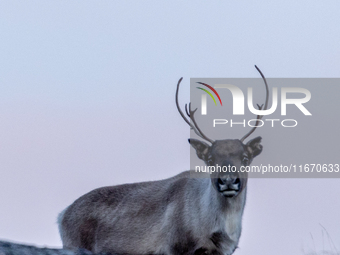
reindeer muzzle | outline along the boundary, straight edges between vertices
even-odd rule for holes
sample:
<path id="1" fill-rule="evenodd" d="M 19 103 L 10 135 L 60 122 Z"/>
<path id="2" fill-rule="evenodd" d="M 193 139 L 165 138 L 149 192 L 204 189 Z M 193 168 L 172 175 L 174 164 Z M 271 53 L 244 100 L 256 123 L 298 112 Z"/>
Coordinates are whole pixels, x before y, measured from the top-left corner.
<path id="1" fill-rule="evenodd" d="M 241 183 L 240 178 L 236 177 L 229 176 L 225 176 L 225 177 L 218 178 L 218 186 L 219 192 L 221 192 L 224 196 L 228 197 L 232 197 L 236 196 L 239 192 L 241 187 Z"/>

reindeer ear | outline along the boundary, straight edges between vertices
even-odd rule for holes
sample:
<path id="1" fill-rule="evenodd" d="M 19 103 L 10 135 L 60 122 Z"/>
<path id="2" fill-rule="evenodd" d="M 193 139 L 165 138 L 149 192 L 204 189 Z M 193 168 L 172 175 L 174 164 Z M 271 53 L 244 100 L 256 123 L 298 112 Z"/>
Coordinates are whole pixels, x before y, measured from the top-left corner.
<path id="1" fill-rule="evenodd" d="M 196 151 L 197 157 L 205 161 L 208 154 L 209 148 L 210 146 L 206 143 L 196 139 L 188 139 L 188 140 L 191 145 Z"/>
<path id="2" fill-rule="evenodd" d="M 263 148 L 263 146 L 261 144 L 262 137 L 259 136 L 249 141 L 246 145 L 248 150 L 252 155 L 254 157 L 255 157 L 261 153 Z"/>

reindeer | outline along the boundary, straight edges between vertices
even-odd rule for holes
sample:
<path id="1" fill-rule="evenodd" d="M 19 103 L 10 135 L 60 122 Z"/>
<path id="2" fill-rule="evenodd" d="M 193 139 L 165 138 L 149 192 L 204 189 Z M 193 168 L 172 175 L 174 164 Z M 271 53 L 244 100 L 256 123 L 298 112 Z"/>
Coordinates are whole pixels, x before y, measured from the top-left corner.
<path id="1" fill-rule="evenodd" d="M 204 254 L 225 255 L 231 255 L 237 247 L 241 233 L 242 217 L 246 200 L 247 182 L 247 173 L 230 173 L 217 172 L 212 174 L 212 178 L 190 178 L 190 171 L 185 171 L 171 178 L 162 180 L 121 185 L 98 188 L 80 197 L 72 204 L 59 214 L 58 220 L 60 233 L 64 249 L 72 249 L 83 248 L 95 253 L 104 252 L 115 254 L 160 254 L 173 255 L 177 254 L 194 255 Z M 176 93 L 176 105 L 180 114 L 199 137 L 211 144 L 195 139 L 189 139 L 189 143 L 196 151 L 197 156 L 208 166 L 235 166 L 238 170 L 242 166 L 248 166 L 256 156 L 262 152 L 261 137 L 257 137 L 244 144 L 245 139 L 254 132 L 259 121 L 264 116 L 257 116 L 257 125 L 240 139 L 211 140 L 201 130 L 197 124 L 194 117 L 196 109 L 192 111 L 189 103 L 189 113 L 186 104 L 185 109 L 189 119 L 184 115 L 179 106 L 178 94 L 182 78 L 178 81 Z M 265 78 L 261 71 L 255 66 L 263 78 L 266 88 L 266 102 L 263 110 L 267 110 L 268 98 L 268 86 Z M 257 105 L 261 111 L 262 106 Z"/>

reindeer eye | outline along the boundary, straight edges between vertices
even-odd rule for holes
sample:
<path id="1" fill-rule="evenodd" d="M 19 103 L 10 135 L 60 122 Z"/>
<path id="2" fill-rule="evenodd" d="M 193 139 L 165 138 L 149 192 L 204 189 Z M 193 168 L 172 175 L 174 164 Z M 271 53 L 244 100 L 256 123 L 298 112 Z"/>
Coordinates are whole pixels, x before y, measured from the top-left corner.
<path id="1" fill-rule="evenodd" d="M 244 156 L 242 160 L 242 162 L 244 165 L 248 165 L 249 161 L 249 158 L 246 156 Z"/>

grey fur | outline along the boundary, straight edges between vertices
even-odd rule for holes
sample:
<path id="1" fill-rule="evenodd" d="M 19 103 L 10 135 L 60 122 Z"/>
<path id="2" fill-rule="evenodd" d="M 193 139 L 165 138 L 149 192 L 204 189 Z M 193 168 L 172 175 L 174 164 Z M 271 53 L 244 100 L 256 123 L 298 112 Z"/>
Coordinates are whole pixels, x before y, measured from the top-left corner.
<path id="1" fill-rule="evenodd" d="M 210 178 L 190 178 L 190 172 L 186 171 L 171 178 L 158 181 L 127 184 L 96 189 L 79 198 L 59 215 L 59 227 L 64 249 L 74 249 L 83 248 L 95 253 L 104 252 L 123 254 L 186 254 L 190 255 L 207 254 L 232 254 L 237 247 L 241 233 L 242 216 L 246 199 L 247 173 L 216 173 Z M 196 150 L 197 154 L 207 165 L 234 166 L 239 169 L 241 165 L 249 165 L 254 157 L 262 151 L 261 138 L 257 137 L 244 145 L 240 140 L 216 140 L 211 146 L 196 139 L 188 140 Z"/>

